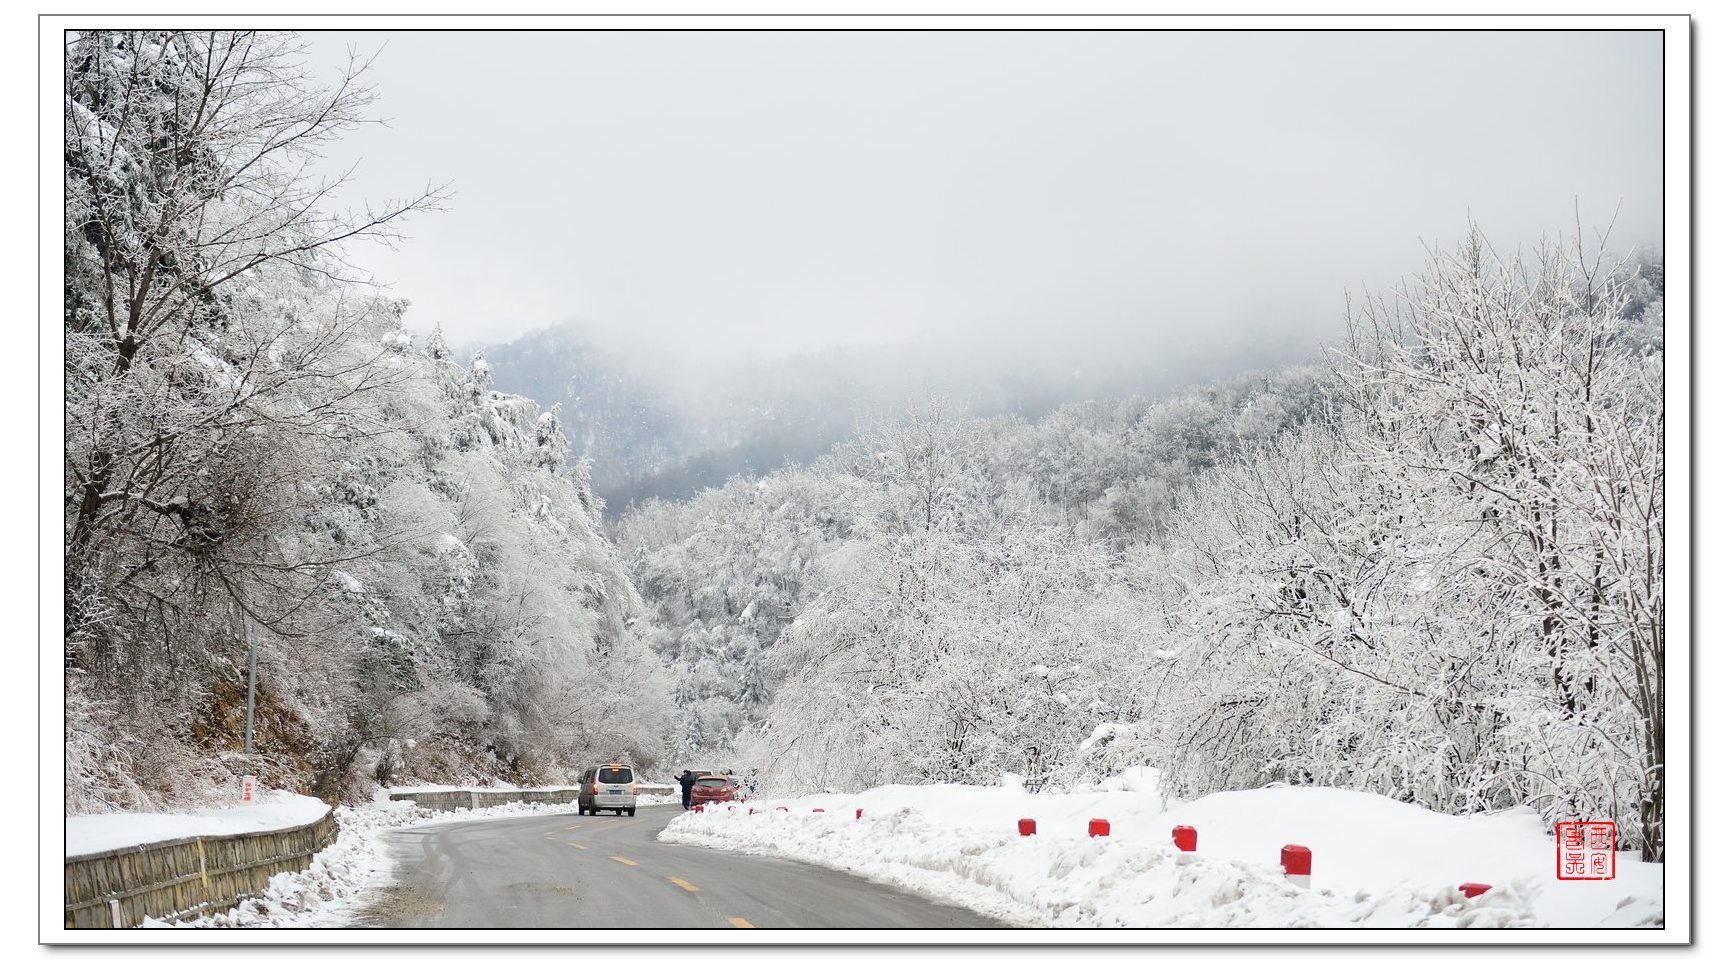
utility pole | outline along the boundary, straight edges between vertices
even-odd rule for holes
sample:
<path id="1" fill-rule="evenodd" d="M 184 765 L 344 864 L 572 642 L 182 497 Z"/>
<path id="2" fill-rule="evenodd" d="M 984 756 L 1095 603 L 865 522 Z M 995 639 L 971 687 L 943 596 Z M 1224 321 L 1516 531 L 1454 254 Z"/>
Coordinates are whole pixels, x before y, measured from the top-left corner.
<path id="1" fill-rule="evenodd" d="M 252 752 L 254 720 L 257 654 L 254 620 L 248 614 L 247 623 L 247 639 L 249 652 L 248 663 L 248 675 L 244 754 L 246 775 L 253 774 Z"/>

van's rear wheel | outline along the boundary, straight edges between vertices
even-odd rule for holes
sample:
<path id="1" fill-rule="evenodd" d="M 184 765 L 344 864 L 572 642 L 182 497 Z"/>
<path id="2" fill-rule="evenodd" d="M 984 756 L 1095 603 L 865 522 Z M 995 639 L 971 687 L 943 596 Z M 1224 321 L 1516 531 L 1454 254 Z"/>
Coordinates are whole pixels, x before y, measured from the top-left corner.
<path id="1" fill-rule="evenodd" d="M 627 810 L 627 815 L 634 817 L 635 813 L 635 809 L 634 808 Z"/>

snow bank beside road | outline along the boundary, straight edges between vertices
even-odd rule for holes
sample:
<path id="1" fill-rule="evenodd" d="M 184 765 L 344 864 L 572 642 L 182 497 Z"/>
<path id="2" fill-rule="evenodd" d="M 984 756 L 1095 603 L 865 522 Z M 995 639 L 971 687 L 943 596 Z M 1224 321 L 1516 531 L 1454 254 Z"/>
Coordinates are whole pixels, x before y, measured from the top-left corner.
<path id="1" fill-rule="evenodd" d="M 340 831 L 336 841 L 316 855 L 307 870 L 275 875 L 264 892 L 223 913 L 174 922 L 146 921 L 145 927 L 245 928 L 318 927 L 343 927 L 353 925 L 370 885 L 388 876 L 391 864 L 382 835 L 390 830 L 422 824 L 573 812 L 573 805 L 516 802 L 480 809 L 439 812 L 415 806 L 412 802 L 382 799 L 361 807 L 340 807 L 336 813 Z"/>
<path id="2" fill-rule="evenodd" d="M 1158 791 L 1134 791 L 1158 781 L 1149 774 L 1117 785 L 1117 791 L 1031 796 L 1017 789 L 956 786 L 888 786 L 853 795 L 825 795 L 780 802 L 761 802 L 681 816 L 661 835 L 661 840 L 776 855 L 837 867 L 937 896 L 1016 923 L 1046 926 L 1338 926 L 1627 926 L 1662 923 L 1662 869 L 1622 855 L 1615 882 L 1555 881 L 1553 843 L 1534 814 L 1524 811 L 1467 818 L 1444 816 L 1372 795 L 1333 789 L 1270 789 L 1214 795 L 1168 809 Z M 1302 843 L 1314 851 L 1314 890 L 1300 889 L 1280 875 L 1277 850 L 1286 843 Z M 1171 827 L 1180 823 L 1199 829 L 1198 853 L 1181 855 L 1170 843 Z M 1467 901 L 1456 889 L 1466 880 L 1493 884 L 1492 892 Z M 1095 816 L 1110 820 L 1112 837 L 1087 838 L 1086 822 Z M 1021 816 L 1037 819 L 1038 835 L 1022 838 L 1014 826 Z"/>
<path id="3" fill-rule="evenodd" d="M 65 857 L 74 857 L 126 849 L 165 841 L 271 831 L 309 825 L 318 822 L 331 808 L 319 799 L 284 791 L 261 790 L 256 802 L 251 805 L 168 814 L 120 813 L 66 817 Z"/>

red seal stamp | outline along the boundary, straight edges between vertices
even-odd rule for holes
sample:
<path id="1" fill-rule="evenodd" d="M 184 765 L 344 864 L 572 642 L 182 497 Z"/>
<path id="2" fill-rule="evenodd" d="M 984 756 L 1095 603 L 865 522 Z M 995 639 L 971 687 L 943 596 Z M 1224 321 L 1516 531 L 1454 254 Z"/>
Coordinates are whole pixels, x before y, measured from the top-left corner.
<path id="1" fill-rule="evenodd" d="M 1615 878 L 1615 823 L 1608 821 L 1566 821 L 1556 823 L 1557 878 L 1563 880 L 1609 880 Z"/>

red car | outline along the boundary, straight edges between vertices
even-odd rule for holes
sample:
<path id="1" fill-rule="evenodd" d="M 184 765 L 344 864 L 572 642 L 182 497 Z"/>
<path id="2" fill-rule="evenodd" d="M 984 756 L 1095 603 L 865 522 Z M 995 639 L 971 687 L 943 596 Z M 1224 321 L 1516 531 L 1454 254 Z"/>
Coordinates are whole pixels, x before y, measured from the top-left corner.
<path id="1" fill-rule="evenodd" d="M 721 776 L 701 776 L 694 782 L 691 792 L 690 802 L 693 807 L 707 803 L 730 802 L 737 800 L 736 790 L 731 780 Z"/>

